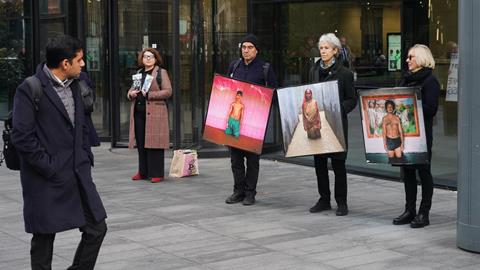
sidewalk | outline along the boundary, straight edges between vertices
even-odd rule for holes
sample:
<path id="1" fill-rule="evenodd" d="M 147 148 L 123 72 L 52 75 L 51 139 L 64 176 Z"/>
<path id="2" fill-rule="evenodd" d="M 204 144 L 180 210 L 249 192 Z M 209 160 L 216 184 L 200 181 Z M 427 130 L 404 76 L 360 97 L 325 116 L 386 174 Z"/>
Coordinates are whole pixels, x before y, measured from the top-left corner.
<path id="1" fill-rule="evenodd" d="M 369 269 L 480 269 L 480 255 L 462 251 L 456 247 L 456 192 L 438 189 L 434 191 L 431 225 L 422 229 L 412 229 L 408 226 L 394 226 L 391 219 L 402 212 L 404 203 L 403 183 L 352 175 L 348 175 L 350 215 L 343 217 L 335 216 L 335 202 L 332 211 L 312 214 L 307 211 L 318 199 L 314 168 L 298 165 L 262 160 L 256 206 L 226 205 L 223 200 L 232 192 L 233 182 L 228 158 L 200 160 L 200 176 L 180 179 L 171 179 L 155 184 L 145 181 L 131 181 L 130 176 L 136 172 L 136 152 L 125 149 L 110 150 L 105 145 L 94 149 L 96 160 L 93 172 L 96 183 L 107 210 L 109 231 L 99 256 L 96 269 L 101 270 L 134 269 L 175 269 L 186 270 L 209 269 Z M 3 165 L 0 169 L 0 269 L 29 269 L 29 235 L 24 232 L 22 214 L 22 200 L 18 172 L 9 171 Z M 75 230 L 58 234 L 55 242 L 54 269 L 66 269 L 71 261 L 81 234 Z M 165 163 L 168 169 L 170 161 L 169 157 Z"/>

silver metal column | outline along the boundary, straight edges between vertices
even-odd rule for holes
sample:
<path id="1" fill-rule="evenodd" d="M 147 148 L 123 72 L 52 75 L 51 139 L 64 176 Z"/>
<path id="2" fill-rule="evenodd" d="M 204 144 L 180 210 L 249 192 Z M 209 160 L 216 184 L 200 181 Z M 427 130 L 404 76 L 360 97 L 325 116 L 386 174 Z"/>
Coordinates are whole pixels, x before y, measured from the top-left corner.
<path id="1" fill-rule="evenodd" d="M 457 246 L 462 249 L 475 252 L 480 252 L 480 75 L 480 1 L 476 0 L 459 0 L 459 54 L 460 58 L 459 63 L 459 100 L 458 139 L 458 197 Z"/>

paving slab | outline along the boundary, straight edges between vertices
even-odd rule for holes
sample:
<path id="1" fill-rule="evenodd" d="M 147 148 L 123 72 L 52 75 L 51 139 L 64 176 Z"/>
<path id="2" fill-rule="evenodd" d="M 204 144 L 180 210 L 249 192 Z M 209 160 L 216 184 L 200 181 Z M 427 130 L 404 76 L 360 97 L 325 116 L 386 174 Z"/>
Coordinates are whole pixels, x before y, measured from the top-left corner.
<path id="1" fill-rule="evenodd" d="M 404 203 L 403 183 L 349 174 L 348 181 L 350 214 L 341 218 L 335 215 L 336 203 L 332 201 L 332 211 L 310 214 L 308 210 L 318 199 L 314 168 L 264 159 L 261 163 L 256 206 L 226 205 L 225 198 L 232 193 L 233 182 L 229 158 L 203 159 L 199 161 L 200 175 L 181 179 L 167 177 L 165 181 L 153 184 L 147 181 L 131 181 L 130 176 L 136 173 L 137 159 L 136 152 L 125 149 L 110 149 L 107 143 L 94 149 L 96 165 L 93 169 L 94 179 L 108 213 L 108 232 L 98 258 L 96 269 L 106 270 L 133 269 L 138 270 L 151 269 L 209 270 L 230 269 L 356 269 L 360 270 L 391 269 L 462 269 L 467 270 L 480 269 L 480 255 L 456 248 L 456 220 L 457 192 L 435 188 L 431 213 L 431 225 L 421 229 L 411 229 L 408 225 L 395 226 L 391 223 L 393 218 L 402 212 Z M 31 235 L 24 233 L 21 191 L 18 173 L 0 166 L 0 179 L 2 186 L 0 193 L 0 269 L 29 269 L 29 248 Z M 57 234 L 55 245 L 53 269 L 66 269 L 73 258 L 80 236 L 78 229 Z M 167 151 L 165 167 L 169 168 L 172 153 Z"/>

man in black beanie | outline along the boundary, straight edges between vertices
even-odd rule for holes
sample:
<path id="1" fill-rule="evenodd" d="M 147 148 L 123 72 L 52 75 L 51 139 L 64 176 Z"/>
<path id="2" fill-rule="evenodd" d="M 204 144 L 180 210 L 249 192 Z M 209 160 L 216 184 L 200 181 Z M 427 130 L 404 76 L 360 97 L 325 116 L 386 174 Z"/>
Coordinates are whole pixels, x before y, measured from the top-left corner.
<path id="1" fill-rule="evenodd" d="M 241 58 L 231 62 L 228 71 L 228 75 L 233 78 L 273 88 L 277 87 L 276 77 L 269 63 L 257 58 L 259 47 L 259 42 L 257 37 L 252 34 L 248 34 L 242 40 L 240 46 L 241 54 Z M 230 147 L 231 160 L 231 164 L 234 180 L 234 187 L 233 194 L 226 199 L 227 204 L 243 202 L 243 205 L 251 205 L 255 204 L 256 187 L 258 179 L 259 167 L 259 161 L 260 155 L 232 147 Z M 245 158 L 247 167 L 245 167 Z"/>

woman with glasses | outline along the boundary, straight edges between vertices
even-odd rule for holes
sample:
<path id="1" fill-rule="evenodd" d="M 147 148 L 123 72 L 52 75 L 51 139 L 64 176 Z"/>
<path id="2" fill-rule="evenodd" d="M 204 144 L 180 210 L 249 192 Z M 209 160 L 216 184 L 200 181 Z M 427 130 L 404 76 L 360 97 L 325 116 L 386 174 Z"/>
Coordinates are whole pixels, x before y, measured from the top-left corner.
<path id="1" fill-rule="evenodd" d="M 409 50 L 407 60 L 408 70 L 404 75 L 399 86 L 413 87 L 417 86 L 421 88 L 422 103 L 425 127 L 426 138 L 429 161 L 431 161 L 433 136 L 432 127 L 433 129 L 433 120 L 438 108 L 438 100 L 440 92 L 440 84 L 433 74 L 433 70 L 435 67 L 435 62 L 429 48 L 426 45 L 416 44 Z M 392 220 L 394 225 L 409 224 L 413 228 L 420 228 L 429 225 L 429 212 L 431 207 L 433 191 L 433 182 L 430 164 L 419 164 L 415 165 L 402 166 L 402 177 L 404 182 L 406 199 L 405 211 L 399 216 Z M 416 209 L 417 187 L 416 174 L 417 170 L 421 181 L 422 189 L 422 198 L 417 215 Z"/>
<path id="2" fill-rule="evenodd" d="M 152 48 L 146 48 L 138 55 L 138 64 L 141 68 L 132 76 L 133 84 L 128 92 L 127 97 L 131 102 L 129 140 L 129 148 L 137 147 L 138 151 L 138 159 L 139 165 L 138 172 L 132 178 L 132 180 L 150 179 L 152 183 L 161 182 L 164 177 L 164 149 L 169 149 L 169 137 L 168 114 L 166 99 L 170 97 L 172 93 L 172 89 L 168 74 L 166 70 L 162 68 L 163 64 L 163 59 L 159 52 Z"/>

